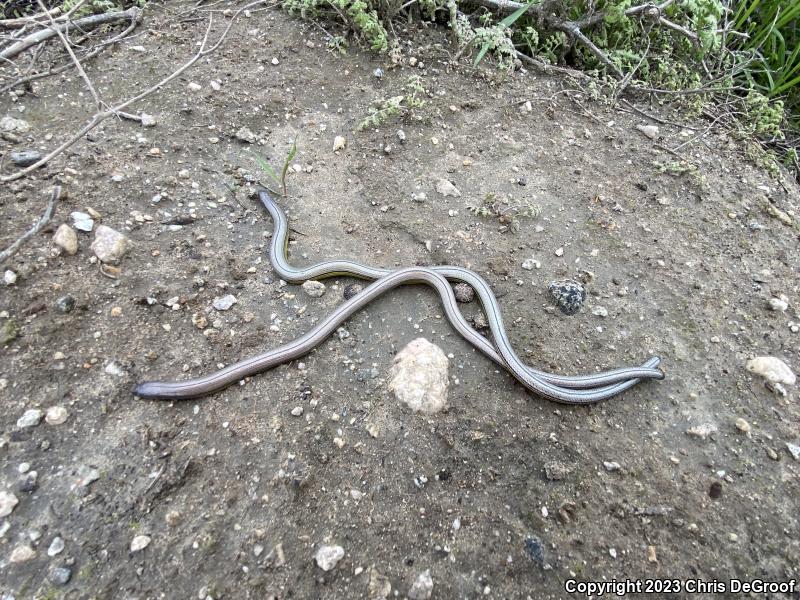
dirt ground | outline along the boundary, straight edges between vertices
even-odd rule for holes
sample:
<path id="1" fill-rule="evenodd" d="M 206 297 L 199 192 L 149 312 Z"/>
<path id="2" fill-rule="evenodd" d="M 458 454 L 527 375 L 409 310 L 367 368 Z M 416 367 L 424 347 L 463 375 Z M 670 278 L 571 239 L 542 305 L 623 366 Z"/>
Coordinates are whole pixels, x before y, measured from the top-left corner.
<path id="1" fill-rule="evenodd" d="M 4 248 L 42 213 L 54 181 L 61 180 L 67 193 L 51 225 L 4 265 L 18 276 L 0 292 L 0 326 L 17 334 L 0 349 L 0 487 L 19 501 L 0 523 L 0 599 L 326 598 L 405 597 L 420 574 L 430 570 L 434 598 L 564 598 L 568 579 L 790 580 L 800 571 L 800 465 L 786 445 L 800 443 L 800 407 L 794 386 L 782 397 L 744 369 L 749 357 L 770 354 L 800 371 L 799 315 L 798 188 L 791 182 L 779 183 L 744 159 L 742 145 L 717 131 L 679 150 L 699 167 L 693 174 L 658 168 L 677 159 L 666 151 L 702 132 L 662 123 L 655 141 L 635 128 L 653 121 L 564 91 L 578 88 L 563 78 L 525 71 L 506 78 L 449 63 L 453 50 L 445 29 L 411 31 L 403 67 L 365 51 L 331 52 L 323 31 L 272 8 L 237 20 L 224 47 L 135 109 L 157 117 L 155 128 L 111 119 L 36 175 L 0 188 Z M 290 261 L 298 265 L 344 256 L 381 266 L 456 264 L 482 273 L 499 296 L 512 345 L 531 365 L 569 375 L 643 363 L 652 353 L 662 357 L 666 380 L 641 384 L 617 398 L 588 407 L 563 407 L 532 395 L 456 335 L 432 290 L 406 286 L 376 301 L 310 355 L 204 399 L 174 403 L 136 399 L 130 391 L 137 381 L 197 376 L 296 338 L 341 302 L 346 279 L 328 279 L 326 295 L 312 299 L 297 285 L 282 285 L 268 264 L 270 218 L 252 197 L 255 151 L 279 166 L 297 134 L 299 150 L 282 204 L 293 223 Z M 191 55 L 206 26 L 189 2 L 150 7 L 136 37 L 103 53 L 87 70 L 104 98 L 123 99 L 172 71 Z M 0 151 L 49 148 L 84 121 L 92 103 L 75 72 L 34 84 L 33 93 L 1 100 L 3 114 L 28 120 L 33 130 Z M 394 353 L 421 335 L 451 354 L 449 411 L 431 416 L 414 415 L 385 388 Z M 53 252 L 54 228 L 89 207 L 133 242 L 116 280 L 103 276 L 90 248 L 94 234 L 81 233 L 75 257 Z M 414 73 L 428 91 L 424 108 L 356 133 L 374 103 L 400 94 Z M 518 233 L 467 209 L 491 193 L 539 204 L 540 216 L 521 219 Z M 554 309 L 546 284 L 568 276 L 585 280 L 589 295 L 580 313 L 567 317 Z M 66 408 L 66 423 L 17 426 L 26 409 Z M 321 545 L 341 545 L 346 555 L 327 573 L 313 559 Z M 225 312 L 212 309 L 213 300 L 230 293 L 239 301 Z M 787 312 L 769 310 L 768 300 L 782 293 L 790 299 Z M 445 198 L 434 187 L 444 177 L 462 192 Z M 684 116 L 641 105 L 666 121 L 692 123 Z M 28 561 L 12 562 L 12 552 L 25 545 L 36 553 Z M 768 214 L 771 205 L 795 217 L 791 226 Z M 686 431 L 707 425 L 716 430 L 703 439 Z M 235 138 L 246 127 L 264 144 Z M 70 295 L 75 309 L 60 311 L 58 299 Z M 346 136 L 346 149 L 333 153 L 334 137 Z M 65 548 L 47 554 L 56 536 Z M 688 597 L 686 591 L 649 597 Z M 797 598 L 797 593 L 752 595 Z"/>

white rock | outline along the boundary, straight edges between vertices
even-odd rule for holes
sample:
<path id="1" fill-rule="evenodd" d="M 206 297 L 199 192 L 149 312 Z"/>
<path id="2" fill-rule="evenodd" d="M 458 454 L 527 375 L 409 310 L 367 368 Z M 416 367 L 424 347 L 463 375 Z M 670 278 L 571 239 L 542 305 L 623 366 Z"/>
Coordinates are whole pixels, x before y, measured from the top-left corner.
<path id="1" fill-rule="evenodd" d="M 771 310 L 778 312 L 783 312 L 787 310 L 789 305 L 788 301 L 788 297 L 782 294 L 778 297 L 774 297 L 770 298 L 768 303 Z"/>
<path id="2" fill-rule="evenodd" d="M 787 448 L 794 460 L 800 461 L 800 446 L 787 442 L 786 445 Z"/>
<path id="3" fill-rule="evenodd" d="M 608 316 L 608 311 L 605 307 L 599 306 L 594 306 L 591 311 L 593 315 L 598 316 L 604 318 Z"/>
<path id="4" fill-rule="evenodd" d="M 15 507 L 18 503 L 18 499 L 14 494 L 10 492 L 2 491 L 0 494 L 0 518 L 5 517 L 11 514 Z"/>
<path id="5" fill-rule="evenodd" d="M 149 545 L 151 541 L 151 537 L 146 535 L 137 535 L 132 539 L 130 546 L 130 550 L 132 553 L 140 551 L 144 549 Z"/>
<path id="6" fill-rule="evenodd" d="M 621 465 L 618 462 L 614 461 L 604 461 L 603 463 L 604 467 L 607 471 L 612 472 L 618 471 L 621 469 Z"/>
<path id="7" fill-rule="evenodd" d="M 9 560 L 12 563 L 18 563 L 25 562 L 32 559 L 37 555 L 34 549 L 27 545 L 22 545 L 16 547 L 11 553 Z"/>
<path id="8" fill-rule="evenodd" d="M 778 358 L 769 356 L 763 356 L 749 360 L 746 365 L 746 369 L 752 373 L 762 376 L 770 382 L 789 385 L 794 385 L 796 381 L 796 377 L 788 365 Z"/>
<path id="9" fill-rule="evenodd" d="M 538 269 L 541 268 L 541 262 L 533 258 L 531 258 L 524 261 L 521 265 L 523 269 L 528 270 L 533 270 L 534 268 Z"/>
<path id="10" fill-rule="evenodd" d="M 294 416 L 300 416 L 303 414 L 304 410 L 302 406 L 296 406 L 291 410 L 291 414 Z"/>
<path id="11" fill-rule="evenodd" d="M 0 131 L 12 133 L 28 133 L 31 129 L 30 124 L 26 121 L 8 116 L 4 116 L 0 121 Z"/>
<path id="12" fill-rule="evenodd" d="M 409 591 L 407 595 L 410 600 L 427 600 L 431 597 L 433 590 L 433 582 L 429 569 L 419 574 Z"/>
<path id="13" fill-rule="evenodd" d="M 9 286 L 14 285 L 17 280 L 17 275 L 14 271 L 10 270 L 6 270 L 4 273 L 4 283 Z"/>
<path id="14" fill-rule="evenodd" d="M 47 556 L 52 557 L 56 556 L 64 550 L 65 546 L 64 540 L 60 537 L 56 536 L 52 541 L 47 551 Z"/>
<path id="15" fill-rule="evenodd" d="M 347 141 L 345 137 L 341 136 L 336 136 L 333 143 L 333 150 L 334 152 L 342 150 L 346 147 Z"/>
<path id="16" fill-rule="evenodd" d="M 194 82 L 190 82 L 187 86 L 187 88 L 191 91 L 196 92 L 201 90 L 202 86 Z"/>
<path id="17" fill-rule="evenodd" d="M 236 139 L 246 143 L 252 144 L 256 142 L 256 137 L 254 133 L 250 129 L 246 127 L 242 127 L 237 131 L 235 135 Z"/>
<path id="18" fill-rule="evenodd" d="M 216 310 L 221 311 L 226 311 L 239 301 L 234 296 L 229 294 L 222 297 L 218 297 L 213 300 L 212 305 Z"/>
<path id="19" fill-rule="evenodd" d="M 117 264 L 128 250 L 129 240 L 125 235 L 105 225 L 99 225 L 95 232 L 95 239 L 91 246 L 92 250 L 99 259 L 104 263 Z"/>
<path id="20" fill-rule="evenodd" d="M 99 472 L 97 468 L 86 465 L 80 465 L 77 469 L 76 475 L 77 479 L 75 481 L 73 488 L 86 487 L 99 478 Z"/>
<path id="21" fill-rule="evenodd" d="M 69 255 L 74 255 L 78 249 L 78 242 L 77 235 L 73 229 L 67 224 L 61 224 L 54 235 L 53 239 L 53 243 Z"/>
<path id="22" fill-rule="evenodd" d="M 343 547 L 337 545 L 329 546 L 326 545 L 319 548 L 315 556 L 315 560 L 318 566 L 325 571 L 329 571 L 334 568 L 339 561 L 344 557 L 345 553 Z"/>
<path id="23" fill-rule="evenodd" d="M 68 417 L 68 413 L 66 409 L 62 406 L 52 406 L 47 409 L 46 413 L 45 418 L 46 423 L 50 425 L 58 425 L 62 424 L 66 421 Z"/>
<path id="24" fill-rule="evenodd" d="M 94 220 L 89 214 L 79 211 L 75 211 L 70 214 L 70 218 L 72 219 L 73 225 L 78 230 L 86 232 L 92 232 L 94 225 Z"/>
<path id="25" fill-rule="evenodd" d="M 520 111 L 524 113 L 531 112 L 532 112 L 533 108 L 532 107 L 532 103 L 528 100 L 526 100 L 520 107 Z"/>
<path id="26" fill-rule="evenodd" d="M 705 423 L 686 430 L 686 434 L 704 440 L 708 438 L 712 434 L 717 432 L 718 428 L 715 424 L 711 423 Z"/>
<path id="27" fill-rule="evenodd" d="M 273 66 L 277 66 L 279 64 L 279 60 L 277 57 L 273 57 L 271 61 L 271 63 Z"/>
<path id="28" fill-rule="evenodd" d="M 559 247 L 554 251 L 555 256 L 560 257 L 564 255 L 564 249 L 563 247 Z"/>
<path id="29" fill-rule="evenodd" d="M 124 370 L 117 362 L 111 361 L 113 362 L 108 363 L 104 369 L 104 372 L 110 375 L 116 376 L 120 377 L 126 375 Z"/>
<path id="30" fill-rule="evenodd" d="M 147 127 L 156 127 L 157 121 L 155 117 L 151 115 L 144 113 L 140 113 L 141 122 L 142 126 Z"/>
<path id="31" fill-rule="evenodd" d="M 641 132 L 647 137 L 651 139 L 656 139 L 659 134 L 659 130 L 658 126 L 652 125 L 637 125 L 637 129 Z"/>
<path id="32" fill-rule="evenodd" d="M 460 197 L 462 195 L 460 191 L 455 185 L 448 180 L 443 178 L 441 178 L 436 181 L 435 188 L 436 192 L 444 196 Z"/>
<path id="33" fill-rule="evenodd" d="M 322 282 L 314 280 L 308 280 L 303 283 L 301 287 L 307 295 L 317 298 L 323 296 L 326 290 L 326 286 Z"/>
<path id="34" fill-rule="evenodd" d="M 20 428 L 25 428 L 37 426 L 41 421 L 44 415 L 43 411 L 36 409 L 28 409 L 17 421 L 16 425 Z"/>
<path id="35" fill-rule="evenodd" d="M 411 342 L 396 355 L 390 374 L 389 389 L 394 392 L 397 399 L 406 404 L 413 410 L 428 413 L 437 413 L 447 407 L 448 377 L 448 368 L 449 362 L 445 354 L 441 349 L 424 338 L 417 338 Z"/>

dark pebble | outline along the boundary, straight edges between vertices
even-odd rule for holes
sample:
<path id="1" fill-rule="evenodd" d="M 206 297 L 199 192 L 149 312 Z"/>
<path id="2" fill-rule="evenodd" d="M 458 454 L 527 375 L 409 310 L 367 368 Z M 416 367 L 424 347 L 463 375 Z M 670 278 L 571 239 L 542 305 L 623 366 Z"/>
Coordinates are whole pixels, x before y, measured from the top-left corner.
<path id="1" fill-rule="evenodd" d="M 522 186 L 526 186 L 527 184 L 527 178 L 525 177 L 520 177 L 517 181 L 518 185 Z"/>
<path id="2" fill-rule="evenodd" d="M 646 191 L 648 190 L 648 185 L 644 182 L 637 182 L 635 185 L 639 190 Z"/>
<path id="3" fill-rule="evenodd" d="M 65 313 L 69 313 L 74 309 L 76 301 L 71 295 L 67 295 L 61 297 L 56 300 L 56 307 L 60 312 Z"/>
<path id="4" fill-rule="evenodd" d="M 50 570 L 50 579 L 54 584 L 59 585 L 66 585 L 70 581 L 72 573 L 71 569 L 64 567 L 56 567 Z"/>
<path id="5" fill-rule="evenodd" d="M 22 493 L 31 493 L 35 492 L 38 488 L 37 478 L 34 476 L 30 476 L 30 474 L 27 474 L 18 480 L 17 487 L 18 491 Z"/>
<path id="6" fill-rule="evenodd" d="M 572 280 L 551 281 L 548 285 L 548 289 L 550 293 L 555 300 L 557 305 L 562 312 L 567 315 L 574 315 L 580 310 L 586 298 L 586 292 L 583 286 L 579 282 Z"/>
<path id="7" fill-rule="evenodd" d="M 352 284 L 348 285 L 344 288 L 343 295 L 345 300 L 349 300 L 354 297 L 363 290 L 363 285 L 355 283 L 357 284 Z"/>
<path id="8" fill-rule="evenodd" d="M 12 152 L 10 154 L 11 161 L 18 167 L 27 167 L 35 163 L 41 159 L 42 155 L 37 151 L 32 150 L 28 151 Z"/>
<path id="9" fill-rule="evenodd" d="M 453 289 L 454 289 L 454 294 L 457 301 L 463 303 L 468 303 L 473 301 L 475 296 L 474 290 L 471 286 L 467 284 L 462 282 L 455 285 Z"/>
<path id="10" fill-rule="evenodd" d="M 540 539 L 534 536 L 528 536 L 525 540 L 525 551 L 531 560 L 540 566 L 544 566 L 544 550 L 543 545 Z"/>
<path id="11" fill-rule="evenodd" d="M 714 499 L 718 499 L 722 496 L 723 488 L 722 484 L 716 480 L 710 485 L 708 493 L 710 498 Z"/>

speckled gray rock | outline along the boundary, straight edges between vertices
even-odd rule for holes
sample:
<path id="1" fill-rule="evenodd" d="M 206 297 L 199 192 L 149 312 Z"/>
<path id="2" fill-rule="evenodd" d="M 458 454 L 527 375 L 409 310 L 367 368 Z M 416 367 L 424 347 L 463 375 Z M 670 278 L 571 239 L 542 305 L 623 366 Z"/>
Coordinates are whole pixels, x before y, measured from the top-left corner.
<path id="1" fill-rule="evenodd" d="M 551 295 L 555 300 L 557 305 L 562 312 L 567 315 L 575 315 L 581 308 L 586 298 L 586 292 L 583 286 L 579 282 L 568 279 L 563 280 L 553 281 L 548 284 L 548 289 Z"/>
<path id="2" fill-rule="evenodd" d="M 793 385 L 796 383 L 796 376 L 785 362 L 775 357 L 767 356 L 763 356 L 754 358 L 747 362 L 746 369 L 750 372 L 764 377 L 768 382 L 780 384 Z"/>
<path id="3" fill-rule="evenodd" d="M 62 586 L 68 584 L 71 578 L 72 572 L 70 568 L 66 567 L 55 567 L 50 570 L 49 575 L 50 579 L 54 584 Z"/>
<path id="4" fill-rule="evenodd" d="M 91 246 L 92 250 L 99 259 L 104 263 L 114 264 L 118 263 L 128 250 L 129 242 L 127 237 L 123 234 L 105 225 L 99 225 L 96 230 L 95 235 L 95 239 Z"/>
<path id="5" fill-rule="evenodd" d="M 222 297 L 215 298 L 212 303 L 214 308 L 219 311 L 226 311 L 230 309 L 234 304 L 239 301 L 234 296 L 229 294 Z"/>
<path id="6" fill-rule="evenodd" d="M 55 305 L 58 311 L 64 313 L 69 313 L 74 309 L 76 301 L 73 296 L 68 295 L 57 298 Z"/>
<path id="7" fill-rule="evenodd" d="M 8 116 L 4 117 L 0 118 L 0 131 L 20 134 L 29 132 L 31 129 L 30 125 L 26 120 L 18 119 Z"/>
<path id="8" fill-rule="evenodd" d="M 471 286 L 467 284 L 462 282 L 455 285 L 453 289 L 455 297 L 458 302 L 464 303 L 468 303 L 474 301 L 475 294 L 474 290 Z"/>
<path id="9" fill-rule="evenodd" d="M 25 150 L 27 151 L 11 152 L 10 155 L 11 161 L 17 166 L 22 168 L 30 166 L 39 161 L 42 157 L 40 152 L 33 150 Z"/>
<path id="10" fill-rule="evenodd" d="M 343 296 L 346 301 L 354 297 L 363 290 L 363 285 L 356 283 L 354 284 L 350 284 L 345 287 L 343 291 Z"/>
<path id="11" fill-rule="evenodd" d="M 308 296 L 317 298 L 323 296 L 326 290 L 326 286 L 322 282 L 314 280 L 309 280 L 304 282 L 301 286 L 303 290 Z"/>
<path id="12" fill-rule="evenodd" d="M 426 600 L 431 598 L 434 584 L 429 570 L 426 570 L 418 575 L 407 595 L 410 600 Z"/>
<path id="13" fill-rule="evenodd" d="M 449 362 L 444 352 L 437 346 L 424 338 L 414 339 L 396 355 L 390 374 L 389 389 L 394 392 L 397 399 L 409 406 L 412 410 L 430 414 L 439 412 L 445 409 L 447 404 Z"/>

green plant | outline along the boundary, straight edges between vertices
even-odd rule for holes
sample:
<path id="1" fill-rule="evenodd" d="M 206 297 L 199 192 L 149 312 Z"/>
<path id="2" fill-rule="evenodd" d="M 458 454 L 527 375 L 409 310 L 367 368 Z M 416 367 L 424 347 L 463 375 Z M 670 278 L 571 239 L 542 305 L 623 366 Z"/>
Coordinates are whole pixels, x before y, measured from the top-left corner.
<path id="1" fill-rule="evenodd" d="M 297 153 L 297 136 L 295 136 L 293 143 L 285 158 L 279 177 L 272 166 L 263 157 L 253 152 L 252 155 L 264 173 L 266 174 L 281 188 L 283 198 L 287 197 L 287 193 L 286 176 L 291 162 L 295 157 Z M 264 187 L 269 187 L 261 182 Z"/>
<path id="2" fill-rule="evenodd" d="M 411 113 L 416 109 L 424 107 L 426 102 L 423 96 L 426 92 L 419 75 L 410 76 L 404 86 L 406 94 L 392 97 L 381 101 L 379 107 L 370 107 L 368 116 L 359 123 L 355 130 L 360 131 L 370 127 L 377 127 L 387 120 L 396 116 Z"/>

